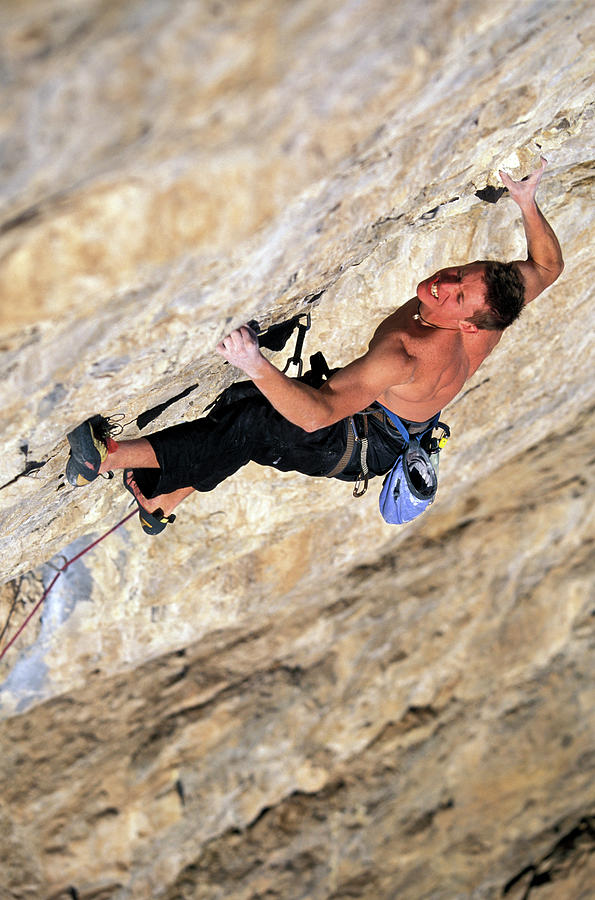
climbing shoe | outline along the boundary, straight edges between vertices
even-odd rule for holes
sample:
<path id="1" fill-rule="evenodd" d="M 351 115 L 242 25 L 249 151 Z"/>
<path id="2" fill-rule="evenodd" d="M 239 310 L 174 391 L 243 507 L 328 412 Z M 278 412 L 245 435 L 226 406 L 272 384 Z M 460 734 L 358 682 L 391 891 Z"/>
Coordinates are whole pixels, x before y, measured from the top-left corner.
<path id="1" fill-rule="evenodd" d="M 131 486 L 128 483 L 128 479 L 131 474 L 134 475 L 134 471 L 130 469 L 124 470 L 123 479 L 124 486 L 134 498 L 139 510 L 139 517 L 142 528 L 145 533 L 151 535 L 156 535 L 162 532 L 166 528 L 167 524 L 173 523 L 177 517 L 173 514 L 165 516 L 163 511 L 159 508 L 152 513 L 149 512 L 143 507 L 135 496 Z"/>
<path id="2" fill-rule="evenodd" d="M 98 475 L 101 464 L 105 459 L 108 453 L 108 446 L 112 434 L 122 430 L 120 425 L 100 415 L 96 415 L 87 420 L 66 435 L 71 448 L 66 470 L 66 476 L 69 483 L 74 486 L 84 486 L 95 480 Z"/>

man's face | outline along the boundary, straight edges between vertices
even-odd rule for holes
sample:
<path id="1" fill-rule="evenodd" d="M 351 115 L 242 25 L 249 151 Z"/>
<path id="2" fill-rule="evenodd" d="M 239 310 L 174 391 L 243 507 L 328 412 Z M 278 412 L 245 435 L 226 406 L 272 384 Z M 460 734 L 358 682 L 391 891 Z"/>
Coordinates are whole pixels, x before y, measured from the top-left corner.
<path id="1" fill-rule="evenodd" d="M 486 308 L 486 288 L 484 280 L 484 264 L 478 261 L 461 266 L 444 268 L 420 283 L 417 288 L 417 296 L 426 309 L 433 313 L 432 321 L 442 321 L 457 322 L 466 320 L 476 312 Z"/>

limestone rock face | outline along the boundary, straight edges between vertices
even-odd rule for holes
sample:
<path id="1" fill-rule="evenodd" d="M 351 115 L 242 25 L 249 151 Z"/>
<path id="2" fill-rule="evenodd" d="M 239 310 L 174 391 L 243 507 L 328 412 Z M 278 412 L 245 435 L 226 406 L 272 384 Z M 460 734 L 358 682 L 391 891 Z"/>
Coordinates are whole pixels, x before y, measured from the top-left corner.
<path id="1" fill-rule="evenodd" d="M 122 414 L 125 438 L 194 418 L 237 374 L 213 350 L 229 329 L 254 318 L 263 326 L 311 311 L 306 354 L 323 348 L 331 365 L 343 365 L 364 351 L 378 322 L 413 294 L 418 281 L 442 265 L 525 255 L 518 209 L 505 195 L 494 207 L 475 196 L 504 168 L 521 178 L 545 155 L 550 160 L 538 197 L 562 244 L 566 266 L 561 279 L 527 309 L 444 415 L 454 434 L 440 462 L 440 496 L 426 516 L 404 529 L 385 526 L 377 511 L 378 483 L 356 501 L 348 485 L 249 466 L 211 493 L 190 498 L 161 538 L 145 538 L 134 517 L 67 569 L 1 664 L 0 896 L 22 900 L 339 898 L 587 900 L 594 884 L 593 505 L 593 259 L 593 12 L 590 3 L 327 0 L 213 2 L 12 0 L 0 8 L 0 284 L 1 295 L 0 626 L 3 647 L 64 564 L 128 514 L 130 497 L 118 481 L 73 490 L 65 481 L 66 432 L 91 413 Z M 136 419 L 162 404 L 163 412 L 140 430 Z M 291 347 L 271 356 L 282 367 Z"/>

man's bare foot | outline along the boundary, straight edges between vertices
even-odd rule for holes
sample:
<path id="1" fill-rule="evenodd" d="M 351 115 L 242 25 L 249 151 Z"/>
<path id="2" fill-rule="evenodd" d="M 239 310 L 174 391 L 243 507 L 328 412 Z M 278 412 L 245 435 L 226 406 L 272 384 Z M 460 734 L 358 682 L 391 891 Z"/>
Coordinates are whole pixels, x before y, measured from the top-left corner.
<path id="1" fill-rule="evenodd" d="M 139 504 L 149 513 L 154 514 L 157 510 L 161 510 L 164 517 L 168 517 L 183 499 L 193 492 L 193 487 L 183 488 L 171 493 L 161 495 L 151 498 L 146 498 L 142 493 L 136 482 L 132 471 L 127 471 L 124 476 L 125 482 Z"/>
<path id="2" fill-rule="evenodd" d="M 134 478 L 133 470 L 125 472 L 125 482 L 133 494 L 138 503 L 148 512 L 152 514 L 158 509 L 162 510 L 164 516 L 168 516 L 172 511 L 168 502 L 168 495 L 164 495 L 152 498 L 147 498 L 143 495 Z"/>

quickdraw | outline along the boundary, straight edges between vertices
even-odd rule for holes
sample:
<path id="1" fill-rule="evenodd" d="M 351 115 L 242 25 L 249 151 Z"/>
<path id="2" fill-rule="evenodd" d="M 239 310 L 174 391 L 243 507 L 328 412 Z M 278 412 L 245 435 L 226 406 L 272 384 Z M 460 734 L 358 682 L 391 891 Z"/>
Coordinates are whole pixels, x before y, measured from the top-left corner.
<path id="1" fill-rule="evenodd" d="M 306 323 L 304 324 L 300 321 L 297 326 L 298 330 L 294 352 L 292 356 L 288 359 L 282 373 L 286 373 L 291 365 L 295 365 L 298 370 L 297 378 L 302 375 L 303 367 L 302 353 L 305 336 L 311 325 L 311 315 L 309 312 L 305 314 Z M 304 315 L 298 318 L 304 318 Z"/>

